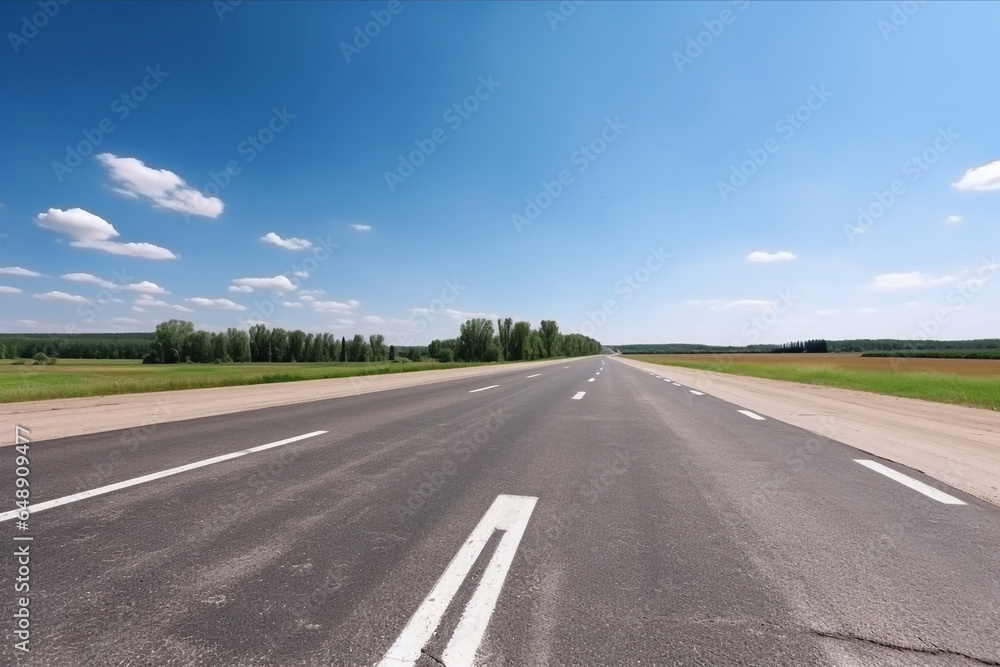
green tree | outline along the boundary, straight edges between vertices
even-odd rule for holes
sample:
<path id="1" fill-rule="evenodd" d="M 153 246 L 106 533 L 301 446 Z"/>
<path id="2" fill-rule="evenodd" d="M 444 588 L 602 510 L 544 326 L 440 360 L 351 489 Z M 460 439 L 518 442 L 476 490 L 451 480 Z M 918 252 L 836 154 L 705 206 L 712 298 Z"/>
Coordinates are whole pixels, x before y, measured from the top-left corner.
<path id="1" fill-rule="evenodd" d="M 190 322 L 176 319 L 172 319 L 158 324 L 155 329 L 155 339 L 162 353 L 161 363 L 180 363 L 182 351 L 187 337 L 194 333 L 194 325 Z"/>
<path id="2" fill-rule="evenodd" d="M 346 361 L 347 357 L 347 351 L 346 338 L 342 336 L 339 356 L 339 360 L 342 364 Z"/>
<path id="3" fill-rule="evenodd" d="M 248 333 L 236 328 L 229 328 L 226 335 L 227 341 L 227 352 L 231 360 L 235 362 L 249 362 L 251 359 L 250 341 Z"/>
<path id="4" fill-rule="evenodd" d="M 290 361 L 289 350 L 289 335 L 287 331 L 281 328 L 276 328 L 271 331 L 270 339 L 271 357 L 271 361 L 278 362 L 283 362 Z"/>
<path id="5" fill-rule="evenodd" d="M 467 321 L 460 326 L 460 332 L 457 358 L 461 361 L 480 361 L 495 360 L 500 352 L 493 339 L 494 335 L 493 324 L 490 319 L 482 318 L 474 318 Z"/>
<path id="6" fill-rule="evenodd" d="M 364 338 L 361 334 L 356 334 L 348 345 L 347 354 L 347 361 L 352 362 L 363 362 L 368 360 L 368 346 Z"/>
<path id="7" fill-rule="evenodd" d="M 251 355 L 251 360 L 255 362 L 267 362 L 271 361 L 270 346 L 270 334 L 267 328 L 264 324 L 256 324 L 250 327 L 248 334 L 250 339 Z"/>
<path id="8" fill-rule="evenodd" d="M 372 361 L 381 362 L 386 360 L 388 356 L 388 352 L 384 342 L 385 340 L 383 335 L 379 334 L 372 334 L 369 338 L 369 344 Z"/>
<path id="9" fill-rule="evenodd" d="M 530 349 L 530 342 L 532 330 L 529 322 L 520 321 L 514 324 L 510 334 L 509 351 L 505 358 L 509 360 L 525 360 L 529 359 Z"/>
<path id="10" fill-rule="evenodd" d="M 394 361 L 396 357 L 396 353 L 394 345 L 390 345 L 389 348 L 388 357 L 389 361 Z"/>
<path id="11" fill-rule="evenodd" d="M 498 341 L 504 359 L 511 359 L 511 353 L 510 346 L 513 322 L 512 318 L 508 317 L 501 321 L 498 318 Z"/>
<path id="12" fill-rule="evenodd" d="M 539 331 L 543 356 L 549 358 L 560 355 L 560 342 L 561 337 L 557 323 L 553 320 L 542 320 Z"/>

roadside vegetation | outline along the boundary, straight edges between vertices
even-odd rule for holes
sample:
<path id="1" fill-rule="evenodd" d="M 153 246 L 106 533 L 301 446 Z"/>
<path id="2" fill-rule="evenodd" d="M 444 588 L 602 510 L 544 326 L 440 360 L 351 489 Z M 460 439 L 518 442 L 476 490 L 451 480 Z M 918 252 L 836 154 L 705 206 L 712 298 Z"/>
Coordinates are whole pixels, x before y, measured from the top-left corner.
<path id="1" fill-rule="evenodd" d="M 601 352 L 600 342 L 578 334 L 562 334 L 554 320 L 543 320 L 537 330 L 526 322 L 499 319 L 495 330 L 491 319 L 474 318 L 461 325 L 458 338 L 432 341 L 428 346 L 397 347 L 385 343 L 384 335 L 342 337 L 254 325 L 248 331 L 232 328 L 222 332 L 196 331 L 192 323 L 174 319 L 160 323 L 152 334 L 111 334 L 0 336 L 0 358 L 17 357 L 0 366 L 0 403 L 37 400 L 322 379 L 463 367 L 488 363 L 589 355 Z M 71 350 L 85 356 L 71 360 L 59 354 Z"/>
<path id="2" fill-rule="evenodd" d="M 627 355 L 635 359 L 665 365 L 849 389 L 996 410 L 1000 410 L 1000 359 L 965 359 L 870 357 L 853 354 L 785 354 L 651 355 Z"/>

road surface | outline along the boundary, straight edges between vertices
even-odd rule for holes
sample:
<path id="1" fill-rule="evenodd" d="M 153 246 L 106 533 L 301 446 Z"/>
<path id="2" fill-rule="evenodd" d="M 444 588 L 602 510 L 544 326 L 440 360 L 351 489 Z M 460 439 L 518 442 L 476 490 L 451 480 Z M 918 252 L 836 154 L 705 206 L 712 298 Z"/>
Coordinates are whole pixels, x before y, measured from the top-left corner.
<path id="1" fill-rule="evenodd" d="M 31 514 L 23 531 L 14 515 L 14 447 L 1 448 L 4 538 L 0 664 L 23 665 L 722 665 L 1000 665 L 1000 509 L 916 472 L 672 382 L 667 367 L 658 376 L 604 356 L 423 386 L 30 444 Z M 17 649 L 19 549 L 29 546 L 30 654 Z"/>

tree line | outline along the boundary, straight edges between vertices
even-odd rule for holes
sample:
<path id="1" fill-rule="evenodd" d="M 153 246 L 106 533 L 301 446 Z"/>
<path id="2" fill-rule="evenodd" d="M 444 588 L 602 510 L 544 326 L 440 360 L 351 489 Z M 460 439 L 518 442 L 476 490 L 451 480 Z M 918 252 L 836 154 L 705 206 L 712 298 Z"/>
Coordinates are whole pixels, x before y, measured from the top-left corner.
<path id="1" fill-rule="evenodd" d="M 829 352 L 829 346 L 827 341 L 822 339 L 801 341 L 783 344 L 771 350 L 772 353 L 825 353 Z"/>
<path id="2" fill-rule="evenodd" d="M 459 338 L 433 341 L 428 347 L 410 346 L 397 351 L 394 345 L 386 345 L 383 334 L 373 334 L 367 338 L 357 333 L 350 339 L 326 333 L 311 334 L 299 330 L 269 329 L 263 324 L 255 324 L 247 331 L 231 328 L 224 332 L 196 331 L 192 323 L 174 319 L 158 324 L 143 362 L 152 364 L 254 362 L 373 362 L 396 361 L 397 354 L 415 362 L 427 356 L 439 361 L 488 362 L 507 360 L 530 360 L 561 356 L 579 356 L 599 353 L 602 347 L 598 341 L 580 334 L 562 334 L 554 320 L 543 320 L 538 329 L 532 329 L 529 322 L 514 322 L 509 318 L 497 321 L 497 333 L 490 319 L 474 318 L 461 324 Z"/>
<path id="3" fill-rule="evenodd" d="M 104 334 L 0 334 L 0 359 L 31 359 L 40 354 L 53 358 L 98 359 L 143 359 L 148 353 L 155 334 L 149 333 L 106 333 Z"/>
<path id="4" fill-rule="evenodd" d="M 457 361 L 488 362 L 505 360 L 510 361 L 524 361 L 564 356 L 570 357 L 599 354 L 603 346 L 595 339 L 579 334 L 562 334 L 555 320 L 542 320 L 539 327 L 535 329 L 526 321 L 515 322 L 510 317 L 498 320 L 495 330 L 491 319 L 473 318 L 461 325 L 459 338 L 432 341 L 428 347 L 427 355 L 442 362 Z"/>

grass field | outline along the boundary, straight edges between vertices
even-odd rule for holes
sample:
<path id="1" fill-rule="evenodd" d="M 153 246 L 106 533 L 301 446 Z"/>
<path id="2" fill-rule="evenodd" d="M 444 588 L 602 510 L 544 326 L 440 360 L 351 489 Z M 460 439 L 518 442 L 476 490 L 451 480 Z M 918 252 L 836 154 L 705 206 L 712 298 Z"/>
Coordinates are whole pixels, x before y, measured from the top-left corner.
<path id="1" fill-rule="evenodd" d="M 991 409 L 1000 411 L 1000 360 L 863 357 L 856 354 L 675 354 L 625 355 L 633 359 L 666 365 L 772 379 L 798 382 Z"/>
<path id="2" fill-rule="evenodd" d="M 435 369 L 456 368 L 481 365 L 470 363 L 406 362 L 363 363 L 271 363 L 144 365 L 138 360 L 84 360 L 60 359 L 56 364 L 48 366 L 32 365 L 12 365 L 10 361 L 0 361 L 0 403 L 61 398 L 81 397 L 143 392 L 243 385 L 393 373 Z"/>

